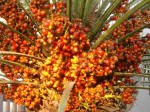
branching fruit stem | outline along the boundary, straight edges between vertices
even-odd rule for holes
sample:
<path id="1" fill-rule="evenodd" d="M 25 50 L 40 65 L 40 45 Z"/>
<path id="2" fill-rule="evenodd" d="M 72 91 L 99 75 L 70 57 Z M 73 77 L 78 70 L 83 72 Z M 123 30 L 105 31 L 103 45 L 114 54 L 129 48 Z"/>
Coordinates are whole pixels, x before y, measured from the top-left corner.
<path id="1" fill-rule="evenodd" d="M 35 59 L 40 61 L 44 61 L 46 60 L 38 57 L 37 57 L 26 54 L 14 52 L 8 51 L 0 51 L 0 55 L 13 55 L 22 56 Z"/>
<path id="2" fill-rule="evenodd" d="M 7 28 L 13 32 L 17 33 L 18 34 L 22 37 L 30 42 L 32 42 L 30 43 L 34 45 L 36 44 L 32 41 L 25 35 L 11 27 L 0 21 L 0 24 Z"/>
<path id="3" fill-rule="evenodd" d="M 114 75 L 119 76 L 124 76 L 135 77 L 133 76 L 140 77 L 150 77 L 150 74 L 146 74 L 134 73 L 127 73 L 115 72 Z"/>

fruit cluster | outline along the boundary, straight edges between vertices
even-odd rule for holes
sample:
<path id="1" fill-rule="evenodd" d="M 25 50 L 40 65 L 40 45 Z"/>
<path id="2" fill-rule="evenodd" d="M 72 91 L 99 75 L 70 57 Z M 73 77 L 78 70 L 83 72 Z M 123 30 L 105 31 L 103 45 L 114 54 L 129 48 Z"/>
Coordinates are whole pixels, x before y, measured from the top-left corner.
<path id="1" fill-rule="evenodd" d="M 33 14 L 33 18 L 39 22 L 42 23 L 40 22 L 47 20 L 45 19 L 51 15 L 49 14 L 53 14 L 56 15 L 62 13 L 60 12 L 65 12 L 66 10 L 66 3 L 62 1 L 56 2 L 55 4 L 51 4 L 46 0 L 39 0 L 41 1 L 37 0 L 32 0 L 30 4 L 30 8 Z M 54 10 L 54 6 L 56 9 L 57 10 Z"/>
<path id="2" fill-rule="evenodd" d="M 51 19 L 50 19 L 43 23 L 45 24 L 41 26 L 42 31 L 41 32 L 42 34 L 39 40 L 36 41 L 40 41 L 43 45 L 48 46 L 48 47 L 52 55 L 55 51 L 56 54 L 61 54 L 65 57 L 72 57 L 73 55 L 77 55 L 81 53 L 84 50 L 88 50 L 90 46 L 89 39 L 88 41 L 86 33 L 88 30 L 87 28 L 83 28 L 81 24 L 74 23 L 70 23 L 66 17 L 62 16 L 58 16 L 53 17 L 52 15 Z"/>
<path id="3" fill-rule="evenodd" d="M 38 38 L 35 36 L 37 31 L 35 29 L 32 22 L 29 19 L 23 11 L 22 13 L 22 11 L 16 0 L 8 0 L 1 3 L 0 4 L 0 17 L 4 18 L 7 22 L 7 25 L 17 31 L 18 31 L 23 34 L 27 37 L 32 41 Z M 42 56 L 44 54 L 40 53 L 39 55 L 39 51 L 38 46 L 33 46 L 32 43 L 27 40 L 22 36 L 15 32 L 14 32 L 8 28 L 7 28 L 2 25 L 0 25 L 0 50 L 3 51 L 13 51 L 26 54 L 34 55 L 38 55 Z M 3 65 L 2 63 L 1 68 L 1 70 L 5 73 L 6 73 L 8 79 L 15 80 L 22 77 L 22 76 L 17 74 L 23 74 L 23 69 L 17 66 L 11 65 L 12 66 Z M 3 56 L 3 59 L 17 62 L 24 63 L 29 66 L 28 62 L 31 61 L 33 66 L 34 62 L 35 64 L 35 60 L 29 59 L 25 57 L 21 56 L 10 55 L 6 56 L 7 55 Z M 38 44 L 37 42 L 36 44 Z"/>
<path id="4" fill-rule="evenodd" d="M 113 75 L 115 72 L 119 72 L 140 73 L 141 71 L 138 67 L 141 62 L 142 54 L 147 52 L 146 48 L 149 48 L 150 36 L 148 33 L 145 38 L 140 38 L 140 32 L 138 32 L 132 36 L 124 39 L 124 41 L 116 41 L 124 38 L 129 32 L 137 29 L 150 20 L 147 11 L 140 11 L 132 16 L 129 20 L 127 20 L 112 32 L 112 38 L 103 41 L 97 48 L 93 49 L 90 47 L 92 46 L 88 37 L 89 28 L 84 26 L 80 19 L 73 19 L 71 22 L 67 17 L 62 14 L 66 12 L 66 3 L 61 1 L 51 4 L 46 0 L 32 0 L 30 6 L 31 11 L 27 10 L 38 24 L 36 25 L 42 24 L 37 28 L 41 30 L 38 32 L 31 20 L 23 13 L 16 0 L 3 0 L 0 4 L 0 16 L 6 19 L 9 26 L 22 33 L 33 42 L 30 42 L 15 32 L 15 33 L 2 25 L 0 25 L 0 51 L 13 51 L 40 57 L 45 61 L 41 61 L 22 56 L 10 55 L 6 56 L 4 55 L 1 59 L 17 62 L 29 67 L 24 68 L 18 67 L 20 66 L 0 64 L 0 69 L 5 73 L 7 78 L 15 82 L 9 86 L 6 84 L 0 84 L 0 92 L 4 94 L 7 99 L 12 99 L 18 104 L 23 104 L 28 108 L 32 110 L 39 110 L 44 103 L 45 99 L 50 97 L 49 93 L 54 92 L 55 100 L 60 101 L 60 96 L 64 90 L 64 86 L 68 80 L 76 82 L 72 91 L 66 108 L 66 112 L 86 112 L 88 111 L 95 112 L 99 105 L 103 105 L 113 103 L 112 106 L 120 106 L 120 100 L 126 104 L 130 104 L 135 100 L 131 94 L 135 94 L 135 90 L 127 88 L 123 92 L 119 89 L 114 89 L 113 86 L 120 85 L 126 85 L 133 84 L 134 81 L 128 77 L 121 77 Z M 118 20 L 119 16 L 128 11 L 126 5 L 128 5 L 128 0 L 123 0 L 120 6 L 113 12 L 113 16 L 110 17 L 110 21 Z M 108 29 L 110 25 L 108 22 L 102 29 L 103 32 Z M 18 83 L 18 79 L 22 79 L 23 83 Z M 36 34 L 40 32 L 40 36 Z"/>
<path id="5" fill-rule="evenodd" d="M 129 104 L 133 103 L 134 100 L 135 102 L 135 97 L 132 96 L 132 94 L 136 92 L 135 91 L 134 89 L 126 88 L 122 94 L 122 101 L 127 104 Z"/>

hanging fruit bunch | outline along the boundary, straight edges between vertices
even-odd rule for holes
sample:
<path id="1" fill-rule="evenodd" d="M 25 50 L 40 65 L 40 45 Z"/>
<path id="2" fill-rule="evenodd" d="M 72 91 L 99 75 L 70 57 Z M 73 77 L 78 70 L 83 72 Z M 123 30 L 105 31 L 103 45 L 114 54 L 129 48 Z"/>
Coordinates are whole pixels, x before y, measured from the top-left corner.
<path id="1" fill-rule="evenodd" d="M 116 109 L 116 111 L 121 111 L 123 105 L 130 104 L 135 100 L 134 94 L 136 93 L 135 81 L 130 77 L 137 76 L 143 76 L 142 72 L 139 68 L 139 66 L 142 62 L 143 55 L 148 53 L 150 37 L 148 33 L 145 37 L 140 37 L 140 33 L 144 28 L 148 28 L 150 25 L 150 13 L 147 9 L 150 3 L 150 0 L 143 0 L 133 8 L 130 7 L 135 1 L 121 0 L 113 1 L 105 0 L 99 7 L 97 0 L 66 0 L 49 2 L 48 0 L 25 0 L 23 3 L 18 0 L 0 0 L 0 17 L 4 18 L 8 23 L 0 22 L 0 69 L 6 75 L 1 75 L 5 79 L 0 79 L 0 93 L 4 94 L 6 99 L 10 99 L 18 104 L 22 104 L 30 110 L 38 111 L 44 109 L 50 110 L 55 107 L 56 111 L 59 103 L 60 103 L 59 109 L 63 109 L 60 102 L 68 101 L 64 111 L 68 112 L 94 112 L 98 110 L 105 111 L 112 109 Z M 64 93 L 68 89 L 70 96 L 68 100 L 67 99 L 63 100 Z M 72 86 L 66 84 L 69 82 L 73 82 Z M 25 2 L 26 7 L 23 6 Z"/>

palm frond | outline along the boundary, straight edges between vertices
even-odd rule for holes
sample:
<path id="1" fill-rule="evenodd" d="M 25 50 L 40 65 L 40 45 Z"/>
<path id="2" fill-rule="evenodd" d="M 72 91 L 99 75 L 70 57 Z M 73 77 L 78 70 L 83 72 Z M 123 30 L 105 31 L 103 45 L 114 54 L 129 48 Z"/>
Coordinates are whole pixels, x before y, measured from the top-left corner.
<path id="1" fill-rule="evenodd" d="M 115 72 L 114 75 L 119 76 L 123 76 L 136 77 L 134 76 L 139 77 L 150 77 L 150 74 L 148 74 L 142 73 L 144 74 L 140 73 L 125 73 L 119 72 Z"/>
<path id="2" fill-rule="evenodd" d="M 34 45 L 35 43 L 32 41 L 25 35 L 11 27 L 4 23 L 0 21 L 0 24 L 7 28 L 13 32 L 17 33 L 18 34 L 22 37 L 30 42 L 32 42 L 30 43 Z"/>
<path id="3" fill-rule="evenodd" d="M 123 88 L 129 88 L 140 89 L 144 89 L 149 90 L 150 88 L 150 87 L 146 87 L 138 86 L 113 86 L 114 89 Z"/>
<path id="4" fill-rule="evenodd" d="M 67 15 L 70 21 L 71 21 L 71 17 L 72 5 L 71 7 L 72 3 L 72 0 L 67 0 Z"/>
<path id="5" fill-rule="evenodd" d="M 20 63 L 11 61 L 5 60 L 0 58 L 0 63 L 2 63 L 8 65 L 14 65 L 24 68 L 34 69 L 27 66 Z"/>
<path id="6" fill-rule="evenodd" d="M 143 54 L 143 56 L 150 56 L 150 54 Z"/>
<path id="7" fill-rule="evenodd" d="M 102 14 L 108 5 L 109 5 L 110 1 L 108 0 L 102 0 L 102 2 L 101 7 L 100 5 L 96 14 L 96 17 L 99 17 L 101 14 L 102 16 Z"/>
<path id="8" fill-rule="evenodd" d="M 16 0 L 20 7 L 30 19 L 35 26 L 38 31 L 40 32 L 40 30 L 37 23 L 35 21 L 30 15 L 20 2 L 19 0 Z"/>
<path id="9" fill-rule="evenodd" d="M 53 0 L 53 4 L 57 3 L 56 2 L 56 0 Z"/>
<path id="10" fill-rule="evenodd" d="M 44 59 L 37 57 L 26 54 L 14 52 L 8 51 L 0 51 L 0 55 L 11 55 L 24 56 L 26 57 L 35 59 L 40 61 L 44 61 Z"/>
<path id="11" fill-rule="evenodd" d="M 99 37 L 96 41 L 95 43 L 92 47 L 92 48 L 96 48 L 102 41 L 110 35 L 115 28 L 116 28 L 128 18 L 134 13 L 142 7 L 147 4 L 150 3 L 150 0 L 144 0 L 142 1 L 133 8 L 127 12 L 114 23 L 116 24 L 114 24 L 105 32 L 104 33 L 104 34 Z"/>
<path id="12" fill-rule="evenodd" d="M 39 85 L 34 83 L 28 82 L 16 81 L 11 81 L 3 80 L 4 79 L 0 80 L 0 84 L 18 84 L 29 85 L 27 84 L 39 87 Z"/>
<path id="13" fill-rule="evenodd" d="M 115 0 L 117 1 L 113 2 L 112 6 L 111 4 L 110 6 L 105 12 L 102 16 L 99 17 L 95 24 L 95 25 L 92 26 L 91 30 L 88 34 L 90 40 L 93 40 L 95 35 L 96 35 L 97 32 L 101 30 L 101 29 L 104 25 L 106 21 L 111 14 L 117 7 L 121 2 L 123 0 Z"/>
<path id="14" fill-rule="evenodd" d="M 145 10 L 149 8 L 150 8 L 150 3 L 147 4 L 141 8 L 141 10 Z"/>
<path id="15" fill-rule="evenodd" d="M 130 7 L 132 7 L 136 4 L 142 0 L 131 0 L 131 2 L 129 4 Z"/>
<path id="16" fill-rule="evenodd" d="M 145 28 L 149 27 L 150 26 L 150 22 L 149 24 L 147 24 L 134 31 L 129 33 L 123 37 L 119 40 L 117 41 L 119 42 L 123 41 L 127 38 L 142 30 Z"/>
<path id="17" fill-rule="evenodd" d="M 149 62 L 150 61 L 150 57 L 149 59 L 142 59 L 142 62 Z M 147 56 L 148 56 L 148 55 L 147 54 Z"/>
<path id="18" fill-rule="evenodd" d="M 73 0 L 72 4 L 74 16 L 77 17 L 79 17 L 79 0 Z"/>
<path id="19" fill-rule="evenodd" d="M 86 5 L 83 17 L 83 23 L 85 24 L 86 23 L 89 12 L 92 7 L 92 4 L 93 0 L 88 0 L 87 3 L 87 5 Z"/>
<path id="20" fill-rule="evenodd" d="M 85 7 L 86 7 L 86 0 L 81 0 L 80 5 L 80 18 L 83 19 Z"/>

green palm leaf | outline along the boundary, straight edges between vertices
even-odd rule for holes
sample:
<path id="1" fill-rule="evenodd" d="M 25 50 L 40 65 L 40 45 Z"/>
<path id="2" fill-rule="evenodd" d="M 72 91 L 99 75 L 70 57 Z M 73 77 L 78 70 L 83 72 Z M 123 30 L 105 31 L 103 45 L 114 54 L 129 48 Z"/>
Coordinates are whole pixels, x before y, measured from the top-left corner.
<path id="1" fill-rule="evenodd" d="M 123 0 L 115 0 L 117 1 L 113 2 L 112 6 L 111 4 L 110 6 L 105 12 L 102 16 L 99 17 L 95 24 L 94 26 L 93 24 L 93 28 L 92 26 L 91 30 L 88 35 L 90 40 L 93 40 L 95 35 L 96 35 L 97 32 L 101 30 L 101 29 L 104 25 L 106 21 L 111 14 L 117 7 L 121 2 Z"/>
<path id="2" fill-rule="evenodd" d="M 80 5 L 80 18 L 83 19 L 85 7 L 86 7 L 86 0 L 81 0 Z"/>
<path id="3" fill-rule="evenodd" d="M 90 10 L 91 9 L 93 0 L 88 0 L 87 3 L 87 5 L 86 5 L 83 17 L 83 23 L 85 24 L 87 20 L 88 15 Z"/>
<path id="4" fill-rule="evenodd" d="M 79 17 L 79 1 L 81 0 L 73 0 L 72 5 L 73 9 L 73 13 L 75 17 Z"/>
<path id="5" fill-rule="evenodd" d="M 71 21 L 71 15 L 72 5 L 71 7 L 72 3 L 72 0 L 67 0 L 67 15 L 70 21 Z"/>
<path id="6" fill-rule="evenodd" d="M 134 13 L 142 7 L 147 4 L 150 3 L 150 0 L 144 0 L 142 1 L 133 8 L 127 12 L 114 23 L 116 24 L 114 24 L 102 35 L 97 39 L 95 43 L 92 47 L 92 48 L 96 48 L 100 43 L 110 35 L 112 31 L 116 28 L 128 18 Z"/>

